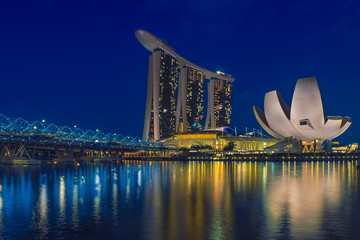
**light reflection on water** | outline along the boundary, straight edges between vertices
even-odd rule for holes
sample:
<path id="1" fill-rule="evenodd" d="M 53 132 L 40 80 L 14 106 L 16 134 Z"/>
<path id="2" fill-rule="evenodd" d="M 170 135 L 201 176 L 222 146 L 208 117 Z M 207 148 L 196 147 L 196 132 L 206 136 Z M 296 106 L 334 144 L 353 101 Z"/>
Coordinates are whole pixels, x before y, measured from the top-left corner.
<path id="1" fill-rule="evenodd" d="M 38 238 L 104 239 L 109 238 L 134 239 L 297 239 L 360 238 L 360 230 L 358 226 L 360 218 L 359 172 L 355 161 L 291 162 L 156 162 L 126 161 L 113 165 L 87 165 L 81 166 L 65 165 L 25 167 L 0 166 L 0 238 Z"/>

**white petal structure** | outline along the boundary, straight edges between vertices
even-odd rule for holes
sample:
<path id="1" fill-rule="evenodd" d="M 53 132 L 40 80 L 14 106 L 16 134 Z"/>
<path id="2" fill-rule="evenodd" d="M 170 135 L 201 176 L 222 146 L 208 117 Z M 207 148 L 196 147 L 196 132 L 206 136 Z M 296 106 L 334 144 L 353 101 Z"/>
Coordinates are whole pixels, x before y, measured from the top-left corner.
<path id="1" fill-rule="evenodd" d="M 254 106 L 254 110 L 255 116 L 257 120 L 260 124 L 262 128 L 266 130 L 269 134 L 275 138 L 279 139 L 283 139 L 284 137 L 273 131 L 268 124 L 264 113 L 258 106 Z"/>
<path id="2" fill-rule="evenodd" d="M 296 84 L 292 100 L 291 111 L 291 124 L 307 138 L 310 139 L 315 139 L 323 136 L 324 130 L 324 115 L 322 102 L 319 88 L 315 77 L 299 79 Z"/>
<path id="3" fill-rule="evenodd" d="M 255 106 L 253 108 L 256 119 L 263 128 L 266 131 L 272 136 L 278 139 L 282 139 L 292 137 L 302 141 L 313 141 L 317 139 L 331 140 L 342 134 L 351 124 L 351 119 L 348 117 L 338 117 L 330 116 L 324 117 L 322 101 L 319 88 L 315 77 L 311 77 L 307 78 L 298 79 L 293 96 L 291 108 L 286 104 L 278 91 L 273 91 L 266 93 L 264 103 L 264 113 L 259 107 Z"/>

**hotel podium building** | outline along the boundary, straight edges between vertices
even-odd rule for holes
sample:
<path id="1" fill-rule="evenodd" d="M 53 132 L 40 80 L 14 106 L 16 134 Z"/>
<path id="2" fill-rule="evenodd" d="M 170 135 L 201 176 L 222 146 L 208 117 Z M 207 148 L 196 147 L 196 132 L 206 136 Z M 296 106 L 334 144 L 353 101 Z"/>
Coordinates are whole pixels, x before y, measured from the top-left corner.
<path id="1" fill-rule="evenodd" d="M 229 126 L 231 122 L 231 90 L 234 79 L 232 76 L 219 72 L 213 72 L 192 63 L 178 54 L 167 44 L 150 33 L 144 30 L 136 30 L 135 35 L 141 44 L 152 53 L 149 58 L 148 83 L 144 127 L 143 138 L 146 140 L 158 140 L 167 138 L 176 133 L 196 132 L 202 130 L 213 129 L 218 127 Z M 208 95 L 206 119 L 204 124 L 204 93 L 206 84 L 208 89 Z"/>

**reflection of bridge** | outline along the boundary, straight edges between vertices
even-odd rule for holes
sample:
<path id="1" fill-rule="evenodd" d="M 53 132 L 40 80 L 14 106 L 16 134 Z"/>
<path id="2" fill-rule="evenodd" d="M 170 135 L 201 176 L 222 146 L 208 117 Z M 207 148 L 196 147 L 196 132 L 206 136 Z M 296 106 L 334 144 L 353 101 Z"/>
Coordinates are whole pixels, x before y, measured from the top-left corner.
<path id="1" fill-rule="evenodd" d="M 67 126 L 58 126 L 54 124 L 49 124 L 44 121 L 27 121 L 21 118 L 13 119 L 0 114 L 0 160 L 31 159 L 57 159 L 61 160 L 70 159 L 95 159 L 100 158 L 116 159 L 121 158 L 124 152 L 131 152 L 140 150 L 149 151 L 163 150 L 165 146 L 161 143 L 146 142 L 138 137 L 124 136 L 120 134 L 108 133 L 106 134 L 99 130 L 83 130 L 75 126 L 71 128 Z"/>

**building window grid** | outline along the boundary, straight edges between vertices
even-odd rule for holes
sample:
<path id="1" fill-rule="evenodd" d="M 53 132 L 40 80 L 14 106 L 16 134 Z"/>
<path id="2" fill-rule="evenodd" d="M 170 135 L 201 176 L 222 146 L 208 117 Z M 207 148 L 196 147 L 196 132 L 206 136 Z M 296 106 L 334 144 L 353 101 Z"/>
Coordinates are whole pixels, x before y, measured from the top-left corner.
<path id="1" fill-rule="evenodd" d="M 175 97 L 178 85 L 178 76 L 179 62 L 175 58 L 168 54 L 164 51 L 161 51 L 160 64 L 160 73 L 159 106 L 159 117 L 160 137 L 167 137 L 176 131 L 175 130 L 176 105 L 176 101 Z"/>
<path id="2" fill-rule="evenodd" d="M 187 70 L 187 87 L 186 102 L 187 104 L 186 108 L 187 112 L 187 128 L 189 132 L 199 131 L 201 128 L 203 117 L 203 112 L 204 106 L 203 108 L 204 94 L 204 73 L 198 70 L 188 67 Z"/>
<path id="3" fill-rule="evenodd" d="M 161 50 L 160 65 L 159 114 L 160 134 L 161 138 L 170 136 L 170 134 L 175 133 L 176 111 L 176 93 L 178 86 L 179 72 L 180 66 L 178 61 L 172 56 Z M 204 109 L 204 82 L 205 78 L 204 73 L 198 70 L 188 67 L 187 70 L 187 92 L 186 97 L 187 122 L 187 127 L 189 131 L 196 131 L 201 129 L 201 123 L 203 119 Z M 228 81 L 217 79 L 215 80 L 214 99 L 214 111 L 215 125 L 216 127 L 230 125 L 231 121 L 231 99 L 232 83 Z M 154 136 L 153 121 L 154 117 L 152 112 L 151 116 L 150 133 L 150 138 Z M 198 122 L 195 128 L 194 127 L 195 118 Z"/>
<path id="4" fill-rule="evenodd" d="M 215 126 L 218 127 L 229 126 L 231 123 L 231 93 L 232 83 L 228 81 L 217 79 L 215 79 L 214 96 L 214 114 Z"/>

